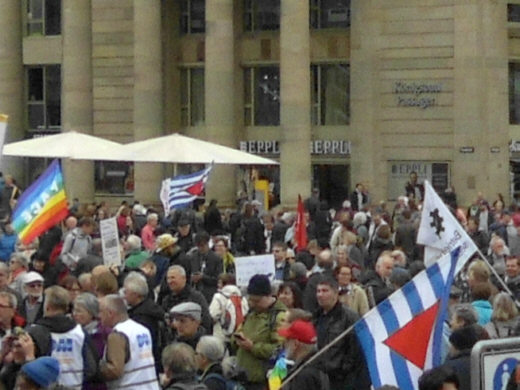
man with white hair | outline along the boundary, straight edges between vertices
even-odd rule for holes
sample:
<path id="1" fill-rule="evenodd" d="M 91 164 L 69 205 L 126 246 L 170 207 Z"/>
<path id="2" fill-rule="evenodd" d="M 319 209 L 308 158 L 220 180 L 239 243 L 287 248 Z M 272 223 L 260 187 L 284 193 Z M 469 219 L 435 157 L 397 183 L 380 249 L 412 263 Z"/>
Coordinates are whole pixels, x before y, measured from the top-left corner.
<path id="1" fill-rule="evenodd" d="M 390 279 L 394 266 L 394 259 L 390 251 L 384 251 L 378 258 L 375 267 L 375 272 L 372 271 L 368 276 L 365 285 L 368 291 L 369 299 L 371 306 L 377 305 L 386 298 L 393 292 L 393 288 Z"/>
<path id="2" fill-rule="evenodd" d="M 149 297 L 149 288 L 146 278 L 139 272 L 133 271 L 128 274 L 124 280 L 123 287 L 125 300 L 129 308 L 127 313 L 131 319 L 144 326 L 149 330 L 152 339 L 154 356 L 156 360 L 160 358 L 159 334 L 161 326 L 164 322 L 164 310 Z"/>
<path id="3" fill-rule="evenodd" d="M 195 349 L 197 362 L 199 369 L 202 373 L 200 377 L 200 381 L 207 386 L 208 389 L 225 389 L 226 380 L 224 377 L 221 364 L 225 351 L 225 346 L 220 338 L 213 336 L 202 336 L 199 341 Z"/>
<path id="4" fill-rule="evenodd" d="M 32 271 L 24 274 L 24 288 L 25 298 L 19 303 L 18 312 L 26 321 L 27 325 L 31 324 L 42 318 L 44 313 L 43 308 L 43 290 L 44 278 L 37 272 Z"/>
<path id="5" fill-rule="evenodd" d="M 147 328 L 129 318 L 124 300 L 117 295 L 112 294 L 104 297 L 100 301 L 99 315 L 102 324 L 113 329 L 109 335 L 106 343 L 104 358 L 100 363 L 100 372 L 102 379 L 106 381 L 109 389 L 132 389 L 136 388 L 148 390 L 159 390 L 155 367 L 155 360 L 153 356 L 151 335 Z"/>
<path id="6" fill-rule="evenodd" d="M 147 221 L 146 225 L 142 228 L 141 233 L 142 244 L 147 251 L 153 252 L 156 247 L 156 238 L 155 231 L 158 225 L 158 215 L 155 213 L 150 213 L 147 217 Z"/>
<path id="7" fill-rule="evenodd" d="M 10 273 L 9 286 L 12 289 L 21 296 L 25 296 L 23 285 L 23 279 L 29 268 L 29 259 L 22 253 L 16 252 L 11 255 L 9 263 L 9 269 Z"/>
<path id="8" fill-rule="evenodd" d="M 125 268 L 130 269 L 135 269 L 139 267 L 150 255 L 147 251 L 142 250 L 142 242 L 141 238 L 133 234 L 128 236 L 125 243 L 125 249 L 127 253 L 124 263 L 125 263 Z"/>

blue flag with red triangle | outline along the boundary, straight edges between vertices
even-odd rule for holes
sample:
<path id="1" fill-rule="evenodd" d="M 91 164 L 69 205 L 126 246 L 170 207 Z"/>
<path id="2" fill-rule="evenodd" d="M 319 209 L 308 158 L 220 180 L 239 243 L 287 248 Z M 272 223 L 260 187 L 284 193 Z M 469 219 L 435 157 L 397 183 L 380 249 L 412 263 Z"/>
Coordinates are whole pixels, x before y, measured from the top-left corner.
<path id="1" fill-rule="evenodd" d="M 418 379 L 424 371 L 442 364 L 441 351 L 443 339 L 443 328 L 446 317 L 449 295 L 460 251 L 460 246 L 417 275 L 409 282 L 367 313 L 354 327 L 363 350 L 367 363 L 374 388 L 389 385 L 397 386 L 401 390 L 418 390 Z"/>

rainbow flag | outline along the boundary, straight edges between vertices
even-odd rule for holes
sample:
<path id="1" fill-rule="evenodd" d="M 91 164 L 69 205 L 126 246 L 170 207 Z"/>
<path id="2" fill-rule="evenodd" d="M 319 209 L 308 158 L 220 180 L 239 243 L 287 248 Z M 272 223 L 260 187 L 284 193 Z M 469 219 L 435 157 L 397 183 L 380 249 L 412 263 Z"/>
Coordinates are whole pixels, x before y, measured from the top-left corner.
<path id="1" fill-rule="evenodd" d="M 68 213 L 67 200 L 65 192 L 61 166 L 58 160 L 54 160 L 47 169 L 22 195 L 19 199 L 12 216 L 12 224 L 15 231 L 17 232 L 22 243 L 27 244 L 66 217 Z"/>

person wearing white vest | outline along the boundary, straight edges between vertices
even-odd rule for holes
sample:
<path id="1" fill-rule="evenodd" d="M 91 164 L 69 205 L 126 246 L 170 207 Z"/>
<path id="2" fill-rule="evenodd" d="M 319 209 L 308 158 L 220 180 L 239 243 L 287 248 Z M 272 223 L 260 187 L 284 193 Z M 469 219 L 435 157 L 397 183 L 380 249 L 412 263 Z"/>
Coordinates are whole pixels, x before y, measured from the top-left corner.
<path id="1" fill-rule="evenodd" d="M 52 346 L 50 351 L 42 351 L 41 355 L 49 355 L 57 359 L 60 365 L 60 373 L 57 380 L 58 384 L 75 389 L 81 390 L 84 384 L 92 380 L 96 373 L 97 367 L 96 358 L 94 350 L 81 326 L 77 324 L 67 315 L 70 305 L 70 300 L 68 291 L 60 286 L 53 286 L 45 290 L 44 311 L 44 317 L 36 321 L 33 327 L 40 327 L 45 329 L 50 335 L 52 342 Z"/>
<path id="2" fill-rule="evenodd" d="M 155 367 L 155 362 L 152 351 L 152 341 L 149 329 L 128 318 L 127 309 L 124 301 L 119 295 L 111 294 L 100 299 L 100 305 L 99 316 L 102 324 L 113 329 L 108 338 L 103 359 L 100 364 L 100 372 L 102 377 L 107 383 L 108 389 L 127 389 L 156 390 L 160 389 L 157 379 Z"/>

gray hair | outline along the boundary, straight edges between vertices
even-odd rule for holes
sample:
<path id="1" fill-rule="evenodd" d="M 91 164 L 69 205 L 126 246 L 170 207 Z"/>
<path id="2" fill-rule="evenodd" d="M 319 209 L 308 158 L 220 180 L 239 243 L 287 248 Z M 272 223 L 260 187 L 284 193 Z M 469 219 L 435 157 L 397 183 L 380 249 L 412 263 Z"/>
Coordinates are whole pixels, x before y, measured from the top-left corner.
<path id="1" fill-rule="evenodd" d="M 360 212 L 355 213 L 353 219 L 353 225 L 356 226 L 364 225 L 367 221 L 367 216 L 365 212 L 360 211 Z"/>
<path id="2" fill-rule="evenodd" d="M 173 265 L 168 268 L 167 272 L 174 271 L 178 272 L 180 275 L 186 277 L 186 271 L 182 266 L 178 265 Z"/>
<path id="3" fill-rule="evenodd" d="M 199 341 L 196 348 L 197 352 L 206 357 L 209 361 L 213 362 L 217 362 L 222 360 L 225 352 L 225 348 L 222 340 L 215 336 L 202 336 Z"/>
<path id="4" fill-rule="evenodd" d="M 99 314 L 99 303 L 97 297 L 91 293 L 82 293 L 75 298 L 74 305 L 77 306 L 77 305 L 81 306 L 91 314 L 95 318 L 97 318 Z"/>
<path id="5" fill-rule="evenodd" d="M 78 282 L 81 287 L 86 283 L 91 282 L 92 276 L 92 274 L 90 273 L 83 273 L 78 276 Z"/>
<path id="6" fill-rule="evenodd" d="M 131 271 L 126 277 L 123 284 L 125 289 L 127 289 L 137 294 L 141 297 L 146 297 L 149 291 L 148 284 L 145 277 L 140 273 L 135 271 Z"/>
<path id="7" fill-rule="evenodd" d="M 464 326 L 472 325 L 477 323 L 478 319 L 478 315 L 476 311 L 470 303 L 466 303 L 464 304 L 458 304 L 454 307 L 453 311 L 453 315 L 456 315 L 457 319 L 464 321 Z"/>
<path id="8" fill-rule="evenodd" d="M 9 268 L 7 264 L 8 263 L 2 262 L 0 262 L 0 271 L 5 271 L 3 272 L 9 273 Z"/>
<path id="9" fill-rule="evenodd" d="M 19 262 L 23 267 L 28 268 L 29 264 L 29 259 L 23 253 L 19 252 L 16 252 L 11 255 L 10 259 Z"/>
<path id="10" fill-rule="evenodd" d="M 164 369 L 168 372 L 177 374 L 196 374 L 198 367 L 195 356 L 195 352 L 191 346 L 185 343 L 174 343 L 167 346 L 162 353 L 162 361 Z"/>
<path id="11" fill-rule="evenodd" d="M 147 217 L 147 222 L 149 222 L 153 220 L 158 220 L 159 218 L 158 219 L 158 214 L 156 213 L 150 213 Z"/>
<path id="12" fill-rule="evenodd" d="M 6 291 L 1 291 L 0 294 L 0 298 L 6 298 L 8 301 L 11 308 L 16 309 L 17 307 L 18 302 L 17 301 L 17 297 L 13 294 Z"/>
<path id="13" fill-rule="evenodd" d="M 127 316 L 127 308 L 125 304 L 125 302 L 123 298 L 116 294 L 109 294 L 102 298 L 104 301 L 106 308 L 118 314 Z"/>
<path id="14" fill-rule="evenodd" d="M 142 242 L 141 238 L 136 235 L 129 235 L 126 241 L 130 248 L 131 249 L 140 249 L 142 244 Z"/>

